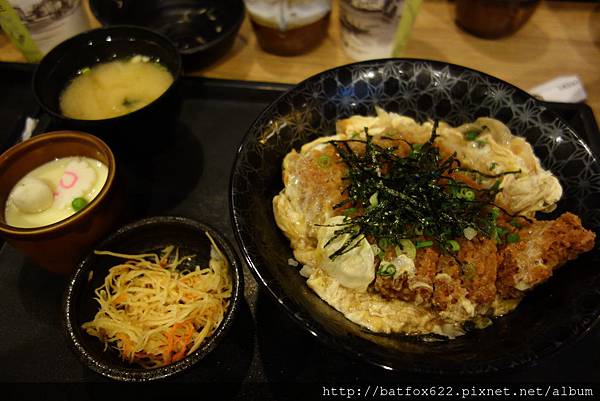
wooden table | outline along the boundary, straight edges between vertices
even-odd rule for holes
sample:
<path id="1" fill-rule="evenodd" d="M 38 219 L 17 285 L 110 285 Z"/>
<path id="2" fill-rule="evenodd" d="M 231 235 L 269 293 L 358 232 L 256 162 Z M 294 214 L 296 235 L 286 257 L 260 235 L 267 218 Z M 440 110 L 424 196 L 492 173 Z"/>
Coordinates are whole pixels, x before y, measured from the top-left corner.
<path id="1" fill-rule="evenodd" d="M 431 59 L 463 65 L 482 71 L 507 81 L 526 90 L 545 81 L 561 75 L 577 74 L 582 80 L 588 95 L 587 103 L 593 108 L 596 118 L 600 119 L 600 4 L 587 2 L 573 2 L 543 1 L 529 22 L 513 36 L 497 40 L 480 39 L 464 32 L 454 24 L 454 2 L 446 0 L 425 0 L 412 31 L 411 38 L 405 51 L 404 57 Z M 262 51 L 257 42 L 248 19 L 244 22 L 232 51 L 215 64 L 202 70 L 188 72 L 189 74 L 217 78 L 273 82 L 296 83 L 318 72 L 353 61 L 341 49 L 337 3 L 335 1 L 328 35 L 320 46 L 307 54 L 293 57 L 280 57 Z M 23 57 L 12 45 L 4 35 L 0 35 L 0 61 L 23 61 Z M 89 13 L 92 26 L 100 25 Z"/>

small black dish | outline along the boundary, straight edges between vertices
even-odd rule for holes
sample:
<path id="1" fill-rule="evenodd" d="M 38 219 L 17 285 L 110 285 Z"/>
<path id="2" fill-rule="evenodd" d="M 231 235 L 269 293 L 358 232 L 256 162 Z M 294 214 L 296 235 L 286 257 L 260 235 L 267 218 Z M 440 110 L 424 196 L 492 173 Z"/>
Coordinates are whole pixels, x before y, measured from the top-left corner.
<path id="1" fill-rule="evenodd" d="M 289 242 L 274 220 L 272 198 L 283 189 L 281 163 L 287 153 L 318 137 L 335 133 L 337 120 L 355 115 L 375 115 L 375 107 L 409 116 L 421 122 L 431 119 L 440 119 L 456 126 L 485 115 L 501 120 L 516 134 L 525 137 L 532 145 L 542 164 L 556 175 L 564 188 L 564 195 L 551 218 L 567 210 L 578 214 L 585 226 L 600 234 L 600 164 L 583 140 L 542 102 L 510 84 L 484 73 L 460 66 L 436 61 L 409 59 L 385 59 L 366 61 L 338 67 L 318 74 L 298 84 L 276 100 L 261 113 L 250 127 L 239 148 L 231 174 L 230 203 L 232 222 L 241 252 L 256 280 L 300 327 L 333 348 L 365 362 L 390 369 L 428 374 L 462 375 L 491 373 L 512 368 L 536 365 L 540 358 L 550 355 L 585 335 L 600 318 L 600 251 L 598 247 L 563 266 L 547 282 L 531 291 L 517 308 L 484 330 L 474 330 L 453 340 L 431 342 L 408 336 L 375 334 L 353 323 L 327 304 L 306 285 L 305 280 L 287 261 L 294 257 Z"/>
<path id="2" fill-rule="evenodd" d="M 41 61 L 34 72 L 32 85 L 35 98 L 40 107 L 53 119 L 53 126 L 62 129 L 70 129 L 93 133 L 103 139 L 119 153 L 125 150 L 129 151 L 138 147 L 148 148 L 157 141 L 165 139 L 165 131 L 169 132 L 178 114 L 180 100 L 176 89 L 178 80 L 182 72 L 182 62 L 178 51 L 169 39 L 148 29 L 134 26 L 116 26 L 92 30 L 78 35 L 60 44 L 49 52 Z M 130 57 L 135 55 L 143 55 L 159 62 L 170 71 L 174 79 L 170 87 L 158 98 L 144 107 L 128 114 L 112 118 L 97 120 L 86 120 L 69 118 L 61 114 L 59 103 L 60 95 L 67 85 L 83 68 L 120 58 Z"/>
<path id="3" fill-rule="evenodd" d="M 134 0 L 112 1 L 90 0 L 91 11 L 101 24 L 108 25 L 129 24 L 143 26 L 165 35 L 173 41 L 181 54 L 186 68 L 197 69 L 208 65 L 214 62 L 230 50 L 234 42 L 245 15 L 245 8 L 242 0 Z"/>
<path id="4" fill-rule="evenodd" d="M 226 334 L 233 322 L 243 296 L 243 278 L 242 267 L 233 247 L 224 237 L 206 224 L 182 217 L 166 216 L 146 218 L 123 227 L 96 246 L 95 249 L 132 254 L 157 251 L 168 245 L 179 246 L 180 254 L 195 255 L 193 262 L 203 266 L 207 265 L 210 258 L 211 243 L 204 232 L 209 233 L 229 262 L 232 285 L 232 293 L 229 306 L 220 325 L 198 350 L 183 359 L 164 367 L 147 369 L 124 362 L 113 349 L 104 350 L 104 344 L 95 337 L 88 335 L 81 327 L 82 323 L 92 321 L 98 309 L 94 291 L 102 284 L 107 273 L 117 259 L 107 256 L 96 255 L 92 252 L 80 262 L 67 285 L 63 302 L 63 323 L 68 342 L 82 362 L 95 372 L 115 380 L 130 382 L 141 382 L 165 378 L 182 372 L 191 368 L 212 351 Z"/>

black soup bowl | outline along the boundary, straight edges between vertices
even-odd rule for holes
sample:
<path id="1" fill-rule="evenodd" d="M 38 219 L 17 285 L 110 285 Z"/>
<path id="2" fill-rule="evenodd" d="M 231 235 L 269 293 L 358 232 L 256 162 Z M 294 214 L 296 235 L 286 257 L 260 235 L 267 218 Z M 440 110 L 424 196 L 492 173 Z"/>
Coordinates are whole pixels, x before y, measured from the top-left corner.
<path id="1" fill-rule="evenodd" d="M 95 249 L 127 254 L 158 253 L 167 246 L 172 245 L 178 248 L 181 256 L 194 255 L 189 263 L 203 267 L 207 266 L 210 259 L 211 242 L 204 233 L 208 232 L 228 262 L 232 289 L 228 307 L 220 324 L 211 336 L 207 337 L 198 349 L 182 359 L 165 366 L 148 369 L 123 361 L 115 349 L 105 349 L 104 343 L 97 338 L 90 335 L 81 327 L 83 323 L 92 321 L 99 309 L 99 305 L 95 298 L 95 290 L 103 284 L 109 268 L 125 260 L 110 256 L 91 253 L 81 261 L 68 281 L 63 302 L 63 323 L 68 342 L 81 361 L 92 370 L 111 379 L 129 382 L 138 382 L 162 379 L 187 371 L 197 364 L 214 349 L 227 333 L 233 322 L 243 296 L 243 276 L 241 264 L 233 247 L 225 237 L 204 223 L 179 216 L 159 216 L 146 218 L 122 227 L 103 241 L 96 245 Z"/>
<path id="2" fill-rule="evenodd" d="M 128 24 L 146 27 L 169 37 L 175 44 L 182 56 L 185 67 L 195 69 L 204 67 L 215 62 L 226 54 L 232 47 L 245 15 L 245 8 L 242 0 L 126 0 L 120 1 L 90 0 L 90 8 L 95 17 L 104 25 Z"/>
<path id="3" fill-rule="evenodd" d="M 131 26 L 115 26 L 88 31 L 71 38 L 52 49 L 41 61 L 33 75 L 33 90 L 35 98 L 42 110 L 51 116 L 53 128 L 82 130 L 99 136 L 115 148 L 117 153 L 124 149 L 129 151 L 138 147 L 150 147 L 161 140 L 168 140 L 168 134 L 172 129 L 179 111 L 180 101 L 177 91 L 177 83 L 182 71 L 182 62 L 179 53 L 171 41 L 162 35 L 141 27 Z M 98 120 L 89 120 L 70 118 L 61 113 L 59 101 L 61 94 L 66 87 L 82 70 L 100 63 L 131 57 L 137 55 L 146 56 L 164 66 L 174 78 L 173 82 L 163 94 L 151 103 L 133 112 L 117 117 Z"/>
<path id="4" fill-rule="evenodd" d="M 553 217 L 567 210 L 581 216 L 584 225 L 598 233 L 600 225 L 600 165 L 588 147 L 577 134 L 541 102 L 516 87 L 486 74 L 456 65 L 424 60 L 404 59 L 387 59 L 356 63 L 325 71 L 298 84 L 266 108 L 249 129 L 241 144 L 232 170 L 230 194 L 232 218 L 237 240 L 244 257 L 256 279 L 298 325 L 328 345 L 366 362 L 391 369 L 434 374 L 476 374 L 532 365 L 542 357 L 551 354 L 585 334 L 598 319 L 600 312 L 600 253 L 597 248 L 562 267 L 545 283 L 529 293 L 515 311 L 494 321 L 493 325 L 483 330 L 475 330 L 453 340 L 426 341 L 408 336 L 375 334 L 354 324 L 319 298 L 305 283 L 305 279 L 287 261 L 293 257 L 288 240 L 275 224 L 271 199 L 283 189 L 281 164 L 287 153 L 318 137 L 335 133 L 335 121 L 355 114 L 375 115 L 375 106 L 412 117 L 422 122 L 431 119 L 439 119 L 457 125 L 490 115 L 504 122 L 514 133 L 527 138 L 543 165 L 557 175 L 564 189 L 564 194 Z"/>

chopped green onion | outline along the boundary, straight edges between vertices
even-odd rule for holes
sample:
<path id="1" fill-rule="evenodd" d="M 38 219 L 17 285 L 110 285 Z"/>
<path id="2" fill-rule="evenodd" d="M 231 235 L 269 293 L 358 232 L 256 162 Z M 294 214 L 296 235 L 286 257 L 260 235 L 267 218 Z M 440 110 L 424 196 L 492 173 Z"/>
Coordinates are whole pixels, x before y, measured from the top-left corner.
<path id="1" fill-rule="evenodd" d="M 381 250 L 377 244 L 371 244 L 371 247 L 374 254 L 382 260 L 384 259 L 385 253 Z"/>
<path id="2" fill-rule="evenodd" d="M 321 155 L 318 159 L 317 164 L 322 168 L 326 168 L 330 166 L 331 164 L 331 160 L 329 156 L 327 155 Z"/>
<path id="3" fill-rule="evenodd" d="M 457 241 L 453 240 L 449 240 L 447 243 L 450 247 L 453 252 L 458 252 L 460 249 L 460 245 Z"/>
<path id="4" fill-rule="evenodd" d="M 509 231 L 506 228 L 499 226 L 498 227 L 497 225 L 496 230 L 497 233 L 500 237 L 504 235 Z"/>
<path id="5" fill-rule="evenodd" d="M 517 218 L 513 218 L 509 223 L 510 224 L 514 227 L 517 228 L 522 228 L 522 226 L 518 219 Z"/>
<path id="6" fill-rule="evenodd" d="M 429 240 L 425 241 L 416 241 L 415 245 L 416 249 L 425 248 L 431 247 L 433 245 L 433 241 Z"/>
<path id="7" fill-rule="evenodd" d="M 415 259 L 416 255 L 416 248 L 414 244 L 411 240 L 407 239 L 401 239 L 399 242 L 402 249 L 402 253 L 412 259 Z"/>
<path id="8" fill-rule="evenodd" d="M 411 151 L 410 151 L 408 156 L 411 158 L 416 158 L 420 154 L 422 146 L 422 144 L 411 144 Z"/>
<path id="9" fill-rule="evenodd" d="M 71 204 L 72 208 L 76 211 L 78 211 L 80 210 L 86 206 L 88 202 L 85 198 L 79 197 L 75 198 L 74 198 Z"/>
<path id="10" fill-rule="evenodd" d="M 350 207 L 350 208 L 344 210 L 343 214 L 346 216 L 348 216 L 357 212 L 358 209 L 354 207 Z"/>
<path id="11" fill-rule="evenodd" d="M 377 275 L 382 276 L 394 276 L 396 272 L 396 267 L 392 264 L 381 264 L 377 272 Z"/>
<path id="12" fill-rule="evenodd" d="M 495 162 L 492 162 L 489 167 L 489 170 L 493 170 L 499 165 Z"/>
<path id="13" fill-rule="evenodd" d="M 519 241 L 520 239 L 520 237 L 518 233 L 512 233 L 508 235 L 507 234 L 506 241 L 508 243 L 515 243 Z"/>
<path id="14" fill-rule="evenodd" d="M 379 239 L 378 244 L 378 245 L 381 249 L 385 250 L 391 246 L 392 244 L 392 243 L 389 239 L 384 237 L 384 238 Z"/>
<path id="15" fill-rule="evenodd" d="M 478 148 L 482 148 L 486 146 L 487 144 L 487 142 L 482 140 L 476 140 L 475 143 L 476 144 Z"/>
<path id="16" fill-rule="evenodd" d="M 466 188 L 461 188 L 460 192 L 459 197 L 468 201 L 473 201 L 475 198 L 475 193 L 473 190 Z"/>
<path id="17" fill-rule="evenodd" d="M 376 192 L 369 198 L 369 202 L 372 207 L 376 207 L 378 204 L 378 192 Z"/>
<path id="18" fill-rule="evenodd" d="M 452 194 L 454 198 L 462 199 L 466 199 L 468 201 L 472 201 L 474 200 L 476 196 L 475 192 L 471 189 L 467 187 L 464 187 L 460 188 L 454 185 L 451 185 L 450 187 Z"/>
<path id="19" fill-rule="evenodd" d="M 464 134 L 464 138 L 468 141 L 473 141 L 479 136 L 480 132 L 478 131 L 469 131 L 465 133 Z"/>
<path id="20" fill-rule="evenodd" d="M 458 198 L 459 196 L 459 189 L 456 185 L 450 184 L 449 186 L 451 193 L 454 198 Z"/>
<path id="21" fill-rule="evenodd" d="M 500 213 L 500 209 L 496 207 L 493 207 L 490 212 L 491 216 L 494 221 L 499 217 Z"/>
<path id="22" fill-rule="evenodd" d="M 466 227 L 463 231 L 464 235 L 467 240 L 471 240 L 477 236 L 477 230 L 471 227 Z"/>

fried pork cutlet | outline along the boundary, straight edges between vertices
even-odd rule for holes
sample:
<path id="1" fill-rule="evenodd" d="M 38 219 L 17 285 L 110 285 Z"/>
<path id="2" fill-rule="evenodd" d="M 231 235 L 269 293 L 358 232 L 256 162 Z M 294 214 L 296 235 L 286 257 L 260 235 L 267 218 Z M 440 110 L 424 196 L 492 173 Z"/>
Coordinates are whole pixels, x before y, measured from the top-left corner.
<path id="1" fill-rule="evenodd" d="M 552 275 L 552 271 L 580 254 L 592 250 L 596 234 L 582 227 L 580 219 L 571 213 L 566 213 L 552 221 L 537 221 L 519 230 L 520 241 L 499 248 L 494 240 L 479 238 L 470 241 L 460 240 L 460 251 L 454 256 L 441 253 L 435 248 L 419 249 L 415 261 L 415 275 L 395 278 L 378 276 L 372 286 L 372 290 L 389 299 L 395 298 L 431 307 L 441 312 L 456 312 L 456 308 L 463 308 L 462 315 L 486 314 L 496 299 L 519 299 L 523 292 L 541 283 Z M 415 283 L 428 284 L 419 286 Z"/>
<path id="2" fill-rule="evenodd" d="M 344 183 L 342 179 L 346 172 L 345 166 L 339 162 L 339 157 L 331 146 L 309 144 L 304 147 L 301 152 L 292 152 L 285 157 L 283 165 L 283 179 L 287 189 L 273 199 L 273 205 L 278 226 L 282 229 L 290 240 L 297 260 L 304 264 L 315 264 L 314 255 L 318 226 L 324 223 L 333 212 L 333 206 L 340 202 L 343 198 Z"/>
<path id="3" fill-rule="evenodd" d="M 443 254 L 435 248 L 419 249 L 415 259 L 415 271 L 414 275 L 395 278 L 377 276 L 373 286 L 374 290 L 389 299 L 396 298 L 426 306 L 430 306 L 438 310 L 451 310 L 457 307 L 462 307 L 471 315 L 477 311 L 485 311 L 494 301 L 496 296 L 497 250 L 495 242 L 488 239 L 479 238 L 471 241 L 460 240 L 460 251 L 454 256 Z"/>
<path id="4" fill-rule="evenodd" d="M 496 284 L 499 294 L 504 298 L 517 298 L 525 291 L 541 283 L 551 276 L 553 271 L 567 262 L 576 258 L 579 254 L 589 251 L 594 247 L 595 237 L 594 233 L 582 227 L 580 219 L 576 215 L 567 212 L 554 221 L 537 221 L 519 231 L 520 241 L 506 246 L 499 253 L 500 262 Z"/>
<path id="5" fill-rule="evenodd" d="M 403 274 L 396 278 L 380 276 L 376 276 L 376 279 L 373 284 L 374 290 L 379 293 L 385 298 L 391 299 L 396 298 L 408 302 L 413 302 L 418 305 L 430 306 L 433 293 L 433 285 L 437 267 L 437 263 L 439 256 L 439 252 L 432 248 L 428 248 L 417 250 L 415 261 L 415 271 L 411 274 Z"/>

